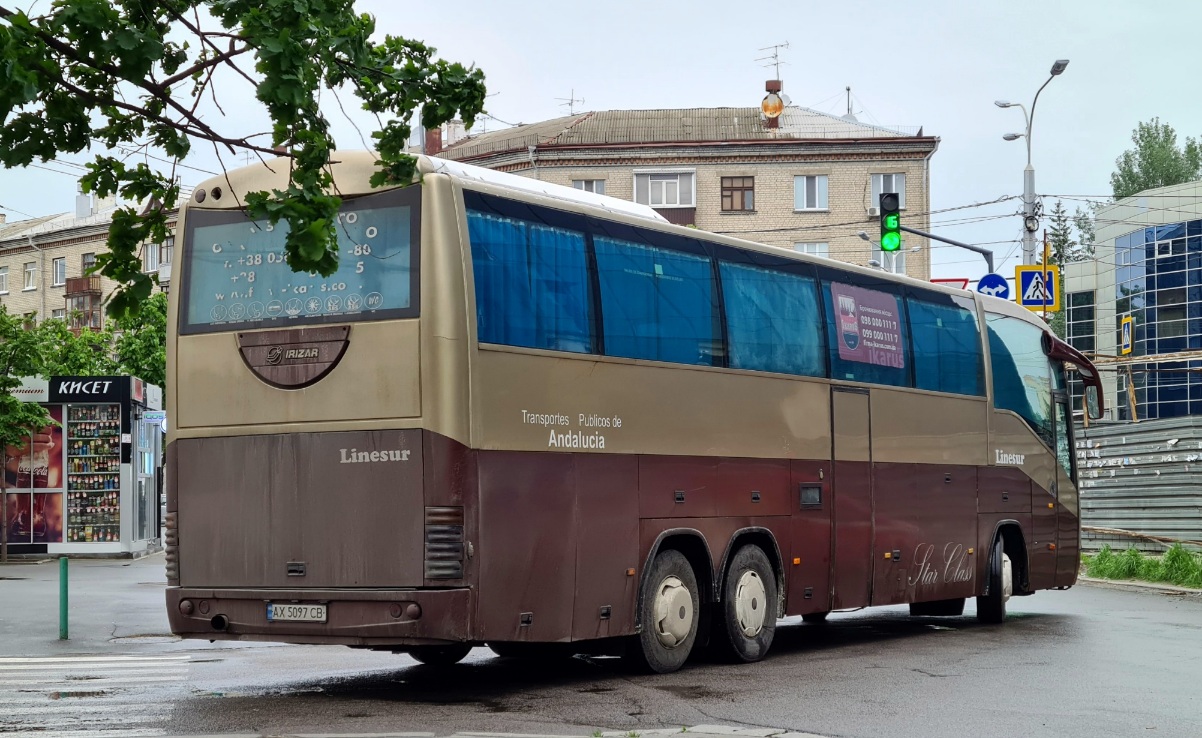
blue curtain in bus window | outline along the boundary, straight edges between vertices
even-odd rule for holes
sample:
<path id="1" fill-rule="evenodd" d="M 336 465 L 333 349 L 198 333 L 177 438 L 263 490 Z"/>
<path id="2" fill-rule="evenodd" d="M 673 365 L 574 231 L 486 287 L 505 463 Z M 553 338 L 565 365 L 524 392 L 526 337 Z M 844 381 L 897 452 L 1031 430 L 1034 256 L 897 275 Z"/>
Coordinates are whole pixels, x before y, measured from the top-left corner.
<path id="1" fill-rule="evenodd" d="M 710 259 L 705 257 L 596 236 L 594 242 L 600 289 L 605 353 L 609 355 L 690 364 L 714 365 L 720 342 Z"/>
<path id="2" fill-rule="evenodd" d="M 584 236 L 580 233 L 469 210 L 468 219 L 476 293 L 478 337 L 479 342 L 587 353 L 592 349 L 587 262 Z"/>
<path id="3" fill-rule="evenodd" d="M 978 396 L 984 395 L 983 358 L 979 329 L 974 313 L 962 306 L 941 304 L 910 298 L 907 301 L 913 348 L 916 387 L 928 390 Z"/>
<path id="4" fill-rule="evenodd" d="M 988 313 L 987 318 L 995 408 L 1010 410 L 1020 415 L 1050 448 L 1053 444 L 1052 423 L 1051 365 L 1042 348 L 1042 330 L 1019 319 Z"/>
<path id="5" fill-rule="evenodd" d="M 730 366 L 734 368 L 776 372 L 807 376 L 825 376 L 824 348 L 816 281 L 810 278 L 746 265 L 721 263 L 720 267 L 729 346 Z"/>

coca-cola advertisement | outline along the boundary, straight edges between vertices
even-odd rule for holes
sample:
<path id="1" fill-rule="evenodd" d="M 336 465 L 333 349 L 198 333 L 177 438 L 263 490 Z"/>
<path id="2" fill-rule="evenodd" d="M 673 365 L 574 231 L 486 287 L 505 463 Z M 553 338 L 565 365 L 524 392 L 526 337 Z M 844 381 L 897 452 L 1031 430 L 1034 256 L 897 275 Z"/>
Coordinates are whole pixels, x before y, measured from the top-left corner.
<path id="1" fill-rule="evenodd" d="M 19 544 L 32 542 L 32 523 L 31 494 L 27 492 L 7 494 L 7 503 L 8 543 Z"/>
<path id="2" fill-rule="evenodd" d="M 4 469 L 7 485 L 11 489 L 60 489 L 64 487 L 63 470 L 63 406 L 50 406 L 47 411 L 55 423 L 38 430 L 22 446 L 16 447 L 11 446 L 6 449 L 7 462 Z"/>

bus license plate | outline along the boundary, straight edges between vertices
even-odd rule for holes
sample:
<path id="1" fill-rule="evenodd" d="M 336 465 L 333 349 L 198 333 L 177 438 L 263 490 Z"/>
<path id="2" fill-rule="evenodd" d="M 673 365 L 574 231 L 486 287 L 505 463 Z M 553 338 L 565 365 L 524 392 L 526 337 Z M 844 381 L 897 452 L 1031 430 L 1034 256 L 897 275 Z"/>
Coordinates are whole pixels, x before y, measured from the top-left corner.
<path id="1" fill-rule="evenodd" d="M 327 606 L 323 604 L 278 604 L 268 603 L 266 613 L 267 621 L 327 622 Z"/>

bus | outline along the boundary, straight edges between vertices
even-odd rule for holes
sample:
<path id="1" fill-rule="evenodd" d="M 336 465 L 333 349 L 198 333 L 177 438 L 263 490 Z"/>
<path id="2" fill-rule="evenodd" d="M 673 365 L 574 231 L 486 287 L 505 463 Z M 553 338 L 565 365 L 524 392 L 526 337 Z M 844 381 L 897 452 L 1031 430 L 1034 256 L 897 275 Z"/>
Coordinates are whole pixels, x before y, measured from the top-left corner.
<path id="1" fill-rule="evenodd" d="M 961 615 L 970 597 L 981 621 L 1002 622 L 1008 598 L 1075 584 L 1079 565 L 1078 487 L 1067 371 L 1081 376 L 1091 416 L 1100 416 L 1102 399 L 1096 368 L 1028 311 L 1000 299 L 670 224 L 652 209 L 634 203 L 425 156 L 411 185 L 371 189 L 372 152 L 335 154 L 330 165 L 340 197 L 338 271 L 330 277 L 294 272 L 284 263 L 284 228 L 246 217 L 245 193 L 285 187 L 285 160 L 237 170 L 199 185 L 180 213 L 178 273 L 169 297 L 166 600 L 172 631 L 185 638 L 332 644 L 405 653 L 426 664 L 452 664 L 483 644 L 505 658 L 618 652 L 650 672 L 673 672 L 702 646 L 742 663 L 763 659 L 784 616 L 820 625 L 831 611 L 906 604 L 914 616 Z"/>

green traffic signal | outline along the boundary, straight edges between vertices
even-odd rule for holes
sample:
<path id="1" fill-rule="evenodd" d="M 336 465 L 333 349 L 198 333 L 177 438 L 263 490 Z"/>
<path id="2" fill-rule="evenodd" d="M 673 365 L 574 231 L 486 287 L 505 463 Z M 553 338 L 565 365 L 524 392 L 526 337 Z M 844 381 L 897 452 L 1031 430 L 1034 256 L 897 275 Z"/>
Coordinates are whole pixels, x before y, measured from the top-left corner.
<path id="1" fill-rule="evenodd" d="M 897 193 L 881 193 L 879 197 L 881 234 L 880 246 L 883 252 L 897 252 L 901 247 L 900 219 L 899 208 L 900 202 Z"/>

